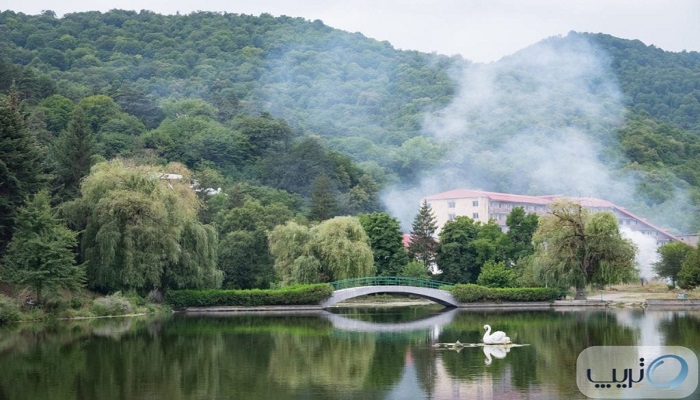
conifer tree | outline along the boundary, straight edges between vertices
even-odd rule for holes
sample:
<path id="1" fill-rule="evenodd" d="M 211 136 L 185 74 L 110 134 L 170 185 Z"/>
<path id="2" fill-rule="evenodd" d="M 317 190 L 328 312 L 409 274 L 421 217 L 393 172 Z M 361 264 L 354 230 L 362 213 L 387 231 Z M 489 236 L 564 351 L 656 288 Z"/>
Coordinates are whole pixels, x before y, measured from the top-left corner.
<path id="1" fill-rule="evenodd" d="M 318 221 L 323 221 L 333 217 L 338 207 L 337 201 L 333 192 L 333 185 L 329 177 L 325 173 L 321 173 L 314 181 L 311 197 L 311 206 L 310 219 Z"/>
<path id="2" fill-rule="evenodd" d="M 28 200 L 25 206 L 19 209 L 16 219 L 16 229 L 12 239 L 8 246 L 4 261 L 3 278 L 18 285 L 25 285 L 32 288 L 35 293 L 37 302 L 42 303 L 44 299 L 44 294 L 48 291 L 55 291 L 61 288 L 76 290 L 83 285 L 85 278 L 85 269 L 80 265 L 76 265 L 73 249 L 77 244 L 76 233 L 64 226 L 52 213 L 49 197 L 46 191 L 41 191 Z"/>
<path id="3" fill-rule="evenodd" d="M 76 198 L 79 194 L 81 179 L 88 175 L 95 160 L 96 148 L 94 135 L 88 125 L 84 112 L 81 107 L 76 107 L 68 124 L 68 129 L 59 135 L 52 149 L 52 157 L 55 164 L 56 184 L 58 184 L 57 195 L 64 201 Z"/>
<path id="4" fill-rule="evenodd" d="M 14 91 L 7 99 L 0 98 L 0 255 L 2 255 L 11 238 L 17 208 L 21 206 L 27 196 L 38 191 L 43 186 L 42 156 L 41 151 L 27 130 L 20 112 L 20 106 Z"/>
<path id="5" fill-rule="evenodd" d="M 437 229 L 437 222 L 430 205 L 424 200 L 413 222 L 411 234 L 411 242 L 409 246 L 409 253 L 411 257 L 420 262 L 429 270 L 435 262 L 437 242 L 434 236 Z"/>

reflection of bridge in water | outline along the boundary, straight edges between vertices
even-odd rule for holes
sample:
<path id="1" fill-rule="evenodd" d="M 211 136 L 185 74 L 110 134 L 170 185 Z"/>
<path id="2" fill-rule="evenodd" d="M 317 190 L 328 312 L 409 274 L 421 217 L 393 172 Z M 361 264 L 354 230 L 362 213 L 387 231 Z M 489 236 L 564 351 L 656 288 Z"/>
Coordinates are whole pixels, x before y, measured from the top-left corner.
<path id="1" fill-rule="evenodd" d="M 414 295 L 425 298 L 442 305 L 449 307 L 458 307 L 459 303 L 452 295 L 449 291 L 440 288 L 450 286 L 454 284 L 426 279 L 387 276 L 385 277 L 370 277 L 350 279 L 331 283 L 335 289 L 332 296 L 321 304 L 322 308 L 326 308 L 343 301 L 357 297 L 373 294 L 383 294 L 388 293 L 393 294 Z"/>
<path id="2" fill-rule="evenodd" d="M 434 331 L 450 323 L 459 311 L 458 309 L 453 309 L 429 317 L 411 321 L 398 323 L 383 323 L 363 321 L 346 317 L 340 314 L 336 314 L 328 312 L 323 312 L 323 317 L 331 322 L 334 328 L 341 330 L 357 332 L 404 332 L 430 329 Z"/>

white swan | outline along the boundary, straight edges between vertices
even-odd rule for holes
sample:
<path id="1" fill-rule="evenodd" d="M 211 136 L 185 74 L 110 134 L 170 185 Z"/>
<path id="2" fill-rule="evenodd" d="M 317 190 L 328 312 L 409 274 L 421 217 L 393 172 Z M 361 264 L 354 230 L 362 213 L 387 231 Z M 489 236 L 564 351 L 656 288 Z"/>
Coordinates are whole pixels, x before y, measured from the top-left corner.
<path id="1" fill-rule="evenodd" d="M 506 334 L 502 331 L 497 331 L 491 334 L 491 329 L 490 325 L 483 325 L 486 332 L 483 337 L 483 344 L 510 344 L 511 342 L 510 338 L 506 336 Z"/>
<path id="2" fill-rule="evenodd" d="M 485 356 L 486 356 L 485 363 L 487 365 L 491 365 L 492 361 L 492 356 L 497 359 L 501 359 L 505 358 L 507 354 L 511 349 L 507 347 L 502 345 L 485 345 L 482 349 Z"/>

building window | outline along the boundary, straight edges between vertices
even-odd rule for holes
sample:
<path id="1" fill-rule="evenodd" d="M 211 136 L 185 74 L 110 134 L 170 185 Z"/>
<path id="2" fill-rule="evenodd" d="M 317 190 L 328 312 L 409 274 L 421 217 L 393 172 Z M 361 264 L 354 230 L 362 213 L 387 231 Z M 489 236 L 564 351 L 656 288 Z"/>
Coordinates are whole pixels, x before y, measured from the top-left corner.
<path id="1" fill-rule="evenodd" d="M 479 203 L 478 200 L 474 200 L 473 199 L 472 204 L 474 207 L 478 207 Z"/>
<path id="2" fill-rule="evenodd" d="M 479 214 L 477 213 L 473 213 L 472 215 L 472 219 L 477 220 L 479 218 Z"/>
<path id="3" fill-rule="evenodd" d="M 455 201 L 449 201 L 448 204 L 448 208 L 455 208 L 456 204 L 455 205 Z"/>
<path id="4" fill-rule="evenodd" d="M 454 214 L 448 214 L 448 220 L 451 221 L 455 219 L 456 217 L 456 215 Z"/>

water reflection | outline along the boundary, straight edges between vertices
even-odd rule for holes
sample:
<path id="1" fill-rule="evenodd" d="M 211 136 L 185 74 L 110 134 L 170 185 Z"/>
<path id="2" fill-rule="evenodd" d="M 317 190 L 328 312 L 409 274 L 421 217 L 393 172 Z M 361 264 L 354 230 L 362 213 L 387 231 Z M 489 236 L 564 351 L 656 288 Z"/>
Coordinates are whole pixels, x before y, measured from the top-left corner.
<path id="1" fill-rule="evenodd" d="M 332 315 L 276 315 L 178 316 L 158 319 L 136 318 L 62 322 L 45 325 L 22 325 L 0 331 L 0 399 L 231 399 L 325 399 L 348 398 L 379 399 L 432 398 L 439 399 L 542 398 L 585 399 L 575 386 L 576 360 L 579 352 L 590 346 L 613 345 L 678 345 L 700 351 L 700 311 L 651 311 L 637 310 L 492 312 L 421 310 L 389 310 L 355 309 Z M 438 342 L 480 343 L 485 322 L 507 331 L 514 343 L 529 344 L 523 347 L 492 345 L 466 348 L 460 352 L 435 350 L 432 345 Z"/>
<path id="2" fill-rule="evenodd" d="M 433 332 L 440 332 L 443 326 L 450 324 L 454 318 L 459 313 L 459 309 L 452 309 L 434 314 L 430 314 L 430 316 L 408 321 L 396 322 L 391 322 L 369 321 L 361 319 L 346 317 L 345 314 L 338 314 L 326 312 L 321 315 L 331 322 L 334 328 L 340 330 L 362 332 L 405 332 L 425 330 L 429 330 Z"/>
<path id="3" fill-rule="evenodd" d="M 492 365 L 492 358 L 503 359 L 505 358 L 508 352 L 510 352 L 510 346 L 500 345 L 484 345 L 482 349 L 485 356 L 485 362 L 484 360 L 485 365 Z"/>

